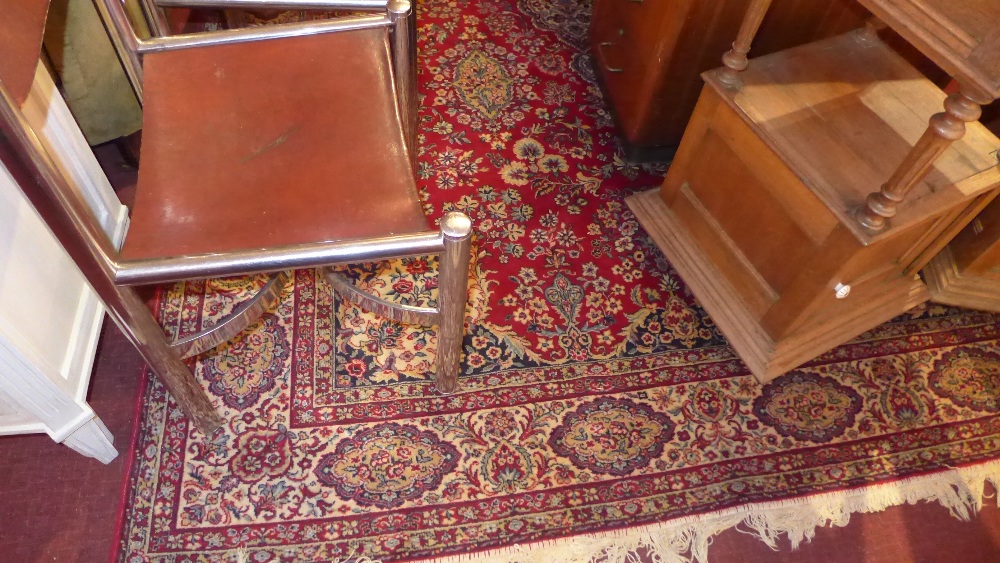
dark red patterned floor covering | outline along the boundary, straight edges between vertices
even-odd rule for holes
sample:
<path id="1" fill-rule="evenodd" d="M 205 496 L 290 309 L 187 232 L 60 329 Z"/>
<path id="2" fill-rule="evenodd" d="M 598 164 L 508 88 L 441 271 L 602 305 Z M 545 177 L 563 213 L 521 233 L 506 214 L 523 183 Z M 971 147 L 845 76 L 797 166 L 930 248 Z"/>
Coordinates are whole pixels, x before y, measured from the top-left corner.
<path id="1" fill-rule="evenodd" d="M 643 275 L 622 267 L 621 252 L 632 252 L 631 248 L 617 248 L 616 231 L 629 226 L 629 217 L 616 214 L 614 203 L 623 192 L 635 188 L 638 171 L 630 170 L 619 162 L 606 160 L 612 136 L 604 114 L 596 120 L 596 126 L 572 122 L 563 109 L 571 106 L 574 89 L 583 83 L 570 79 L 570 87 L 555 75 L 569 76 L 586 72 L 586 67 L 573 50 L 577 47 L 584 27 L 580 18 L 562 16 L 581 14 L 571 9 L 575 2 L 555 3 L 569 7 L 565 13 L 548 9 L 554 4 L 545 0 L 522 0 L 516 4 L 523 14 L 533 14 L 535 30 L 524 27 L 527 21 L 514 13 L 511 2 L 496 2 L 509 11 L 499 16 L 481 8 L 463 22 L 469 26 L 485 17 L 490 20 L 489 31 L 510 34 L 512 52 L 488 43 L 484 49 L 445 54 L 453 58 L 458 54 L 463 63 L 456 68 L 456 80 L 450 84 L 440 84 L 442 92 L 435 92 L 436 85 L 424 89 L 429 94 L 439 94 L 442 98 L 425 100 L 425 146 L 433 147 L 435 158 L 423 156 L 425 183 L 443 191 L 432 191 L 431 202 L 439 213 L 441 201 L 454 201 L 458 195 L 480 188 L 472 198 L 461 203 L 476 215 L 482 245 L 489 244 L 504 255 L 516 255 L 520 244 L 510 245 L 503 241 L 525 240 L 525 232 L 516 228 L 519 223 L 537 231 L 550 227 L 545 216 L 531 218 L 531 208 L 560 210 L 559 218 L 585 232 L 589 216 L 597 217 L 586 254 L 596 260 L 605 255 L 608 259 L 598 273 L 633 283 L 628 277 Z M 19 437 L 0 440 L 0 488 L 3 510 L 0 519 L 0 561 L 100 561 L 106 557 L 114 540 L 115 519 L 120 505 L 124 455 L 107 467 L 81 457 L 43 437 Z M 989 507 L 972 523 L 962 523 L 949 517 L 943 509 L 930 504 L 914 507 L 894 508 L 877 515 L 856 515 L 848 528 L 818 531 L 816 540 L 793 553 L 785 551 L 774 553 L 756 539 L 732 530 L 721 534 L 712 545 L 712 561 L 1000 561 L 1000 512 Z M 873 382 L 861 378 L 847 387 L 825 372 L 822 362 L 808 373 L 791 376 L 768 387 L 755 400 L 739 409 L 740 417 L 757 427 L 750 414 L 772 426 L 788 440 L 818 443 L 826 442 L 855 425 L 862 433 L 872 421 L 858 417 L 862 391 L 870 409 L 881 399 L 883 413 L 895 418 L 890 422 L 903 425 L 913 422 L 913 417 L 927 417 L 930 413 L 920 411 L 922 403 L 913 396 L 888 390 L 871 393 L 862 389 Z M 545 338 L 536 341 L 537 349 L 549 351 L 532 360 L 541 364 L 562 365 L 587 357 L 586 352 L 602 354 L 599 325 L 610 322 L 607 314 L 597 316 L 578 326 L 563 327 L 559 315 L 572 322 L 575 313 L 592 312 L 608 305 L 608 301 L 587 301 L 584 309 L 574 310 L 574 300 L 591 294 L 574 295 L 580 288 L 567 276 L 548 278 L 545 285 L 539 285 L 521 270 L 511 268 L 504 259 L 485 259 L 486 265 L 504 273 L 494 279 L 518 276 L 520 289 L 529 293 L 538 290 L 547 311 L 517 311 L 518 301 L 489 303 L 499 310 L 510 306 L 505 322 L 525 323 L 531 315 L 545 328 L 551 329 L 552 317 L 556 317 L 556 333 L 565 328 L 560 338 Z M 135 354 L 112 328 L 105 334 L 94 379 L 91 401 L 117 438 L 118 447 L 127 447 L 135 422 L 132 417 L 141 369 Z M 418 373 L 427 356 L 416 353 L 397 357 L 374 348 L 372 352 L 343 357 L 346 372 L 336 372 L 333 389 L 319 377 L 316 388 L 305 390 L 329 401 L 336 389 L 345 388 L 363 394 L 379 388 L 377 384 L 394 378 L 405 383 L 414 365 Z M 949 398 L 951 406 L 944 402 L 944 416 L 955 416 L 959 412 L 992 411 L 996 405 L 969 391 L 964 382 L 955 378 L 970 362 L 973 366 L 991 362 L 992 354 L 988 346 L 961 353 L 946 353 L 924 359 L 934 365 L 935 374 L 920 388 Z M 567 413 L 562 428 L 570 421 L 600 414 L 600 409 L 632 416 L 634 420 L 671 434 L 676 430 L 677 438 L 693 445 L 702 439 L 696 432 L 689 433 L 674 425 L 682 420 L 676 412 L 669 419 L 656 409 L 656 401 L 648 400 L 644 391 L 625 391 L 608 394 L 608 399 L 576 404 L 577 408 Z M 829 416 L 841 421 L 833 431 L 829 427 L 803 428 L 792 421 L 774 416 L 769 408 L 803 386 L 838 399 L 842 408 Z M 667 293 L 678 310 L 677 318 L 653 305 L 634 303 L 670 321 L 674 341 L 696 350 L 714 342 L 716 337 L 692 307 L 690 297 L 672 286 Z M 623 475 L 641 468 L 641 462 L 647 462 L 661 453 L 655 445 L 649 445 L 643 459 L 625 459 L 609 464 L 576 451 L 563 430 L 552 430 L 549 442 L 555 452 L 597 473 Z M 531 249 L 521 263 L 538 262 L 540 276 L 548 276 L 546 268 L 573 271 L 574 265 L 564 260 L 579 258 L 573 254 L 574 232 L 561 226 L 549 233 L 550 237 L 531 241 L 549 249 Z M 510 115 L 498 111 L 513 84 L 521 79 L 528 90 L 542 85 L 522 72 L 512 82 L 510 69 L 524 70 L 510 57 L 522 46 L 530 51 L 529 57 L 549 82 L 542 88 L 545 107 L 535 107 L 538 98 L 524 97 L 524 106 L 515 108 Z M 487 164 L 451 147 L 469 144 L 470 139 L 461 134 L 462 115 L 482 116 L 487 127 L 499 125 L 501 129 L 518 130 L 515 122 L 528 116 L 539 128 L 523 129 L 513 138 L 493 138 L 479 137 L 471 139 L 476 154 L 494 151 Z M 226 379 L 226 372 L 209 366 L 202 373 L 219 386 L 212 392 L 224 401 L 228 410 L 248 409 L 267 389 L 238 388 Z M 430 11 L 431 23 L 422 29 L 424 43 L 433 38 L 438 43 L 458 32 L 452 24 L 460 15 L 457 3 L 429 2 L 437 9 Z M 490 361 L 512 361 L 510 348 L 503 350 L 499 357 L 492 356 L 489 338 L 497 334 L 495 322 L 491 330 L 478 333 L 483 344 L 471 343 L 479 350 L 470 356 L 468 376 L 479 377 L 480 384 L 491 372 Z M 336 457 L 329 452 L 316 466 L 315 473 L 320 483 L 327 479 L 341 497 L 357 494 L 357 490 L 345 489 L 333 467 Z M 658 324 L 654 330 L 655 316 L 645 316 L 638 321 L 643 330 L 636 333 L 636 340 L 624 356 L 634 356 L 638 352 L 662 352 L 654 342 L 646 342 L 638 338 L 664 329 Z M 330 416 L 331 409 L 319 408 L 337 404 L 332 400 L 327 404 L 316 403 L 293 412 L 300 429 L 314 417 Z M 640 287 L 656 287 L 656 280 L 673 280 L 666 265 L 646 263 L 643 272 L 658 274 L 634 283 Z M 563 36 L 559 39 L 573 48 L 549 44 L 539 52 L 530 44 L 535 34 L 554 29 Z M 573 219 L 596 200 L 583 201 L 578 197 L 584 194 L 595 195 L 593 189 L 607 205 L 591 215 L 588 210 L 582 224 Z M 884 377 L 911 376 L 905 368 L 899 373 L 891 363 L 872 361 L 864 369 L 881 370 Z M 835 362 L 869 357 L 864 345 L 857 345 L 851 351 L 828 357 Z M 404 283 L 392 283 L 393 290 L 410 293 L 427 290 L 408 283 L 409 279 L 398 276 Z M 490 188 L 483 192 L 481 184 L 487 183 L 503 187 L 524 187 L 519 191 L 505 191 L 498 197 Z M 987 329 L 983 334 L 954 334 L 972 344 L 990 336 Z M 380 381 L 354 381 L 354 367 L 358 374 L 371 373 L 387 379 Z M 382 497 L 357 496 L 353 502 L 374 504 L 391 502 Z M 470 31 L 463 37 L 461 46 L 474 45 L 483 38 Z M 941 330 L 951 317 L 967 323 L 961 314 L 945 313 L 936 326 Z M 362 369 L 374 366 L 393 366 L 393 362 L 410 363 L 395 371 Z M 604 165 L 586 169 L 595 161 L 586 160 L 593 149 L 596 157 L 604 156 Z M 735 374 L 724 373 L 736 363 L 722 361 L 723 371 L 716 374 L 736 381 Z M 409 263 L 405 273 L 414 273 L 425 268 L 419 263 Z M 479 91 L 469 86 L 484 78 L 489 88 Z M 558 132 L 562 126 L 576 131 L 576 138 L 571 138 Z M 411 431 L 384 423 L 381 428 L 405 433 Z M 528 205 L 511 198 L 515 192 L 526 195 Z M 400 335 L 383 333 L 373 336 L 388 341 Z M 585 96 L 587 104 L 600 104 L 590 93 Z M 445 454 L 440 466 L 447 470 L 451 463 Z M 494 170 L 486 182 L 480 182 L 486 170 Z M 710 393 L 704 406 L 712 407 L 715 399 Z M 438 451 L 448 453 L 446 444 L 437 442 Z M 296 295 L 297 303 L 304 300 L 300 287 Z M 719 430 L 718 426 L 695 426 L 701 429 Z M 648 250 L 648 243 L 638 239 L 637 244 Z M 571 146 L 575 143 L 583 143 L 576 153 Z M 541 158 L 544 152 L 554 153 L 552 158 Z M 593 183 L 598 176 L 604 180 L 604 185 Z M 483 205 L 478 210 L 469 207 L 474 203 Z M 891 334 L 884 334 L 890 343 L 895 341 Z M 347 348 L 338 350 L 338 354 L 349 354 Z M 423 347 L 412 347 L 408 350 L 419 352 Z M 231 466 L 240 470 L 238 459 Z M 531 174 L 522 162 L 531 164 Z M 948 343 L 941 341 L 930 345 L 941 346 Z M 476 378 L 466 377 L 470 386 Z M 485 228 L 488 220 L 495 228 Z M 645 252 L 646 259 L 651 261 L 650 252 Z M 420 389 L 418 382 L 410 388 Z M 583 272 L 584 277 L 597 275 Z M 684 332 L 685 326 L 695 332 Z M 546 335 L 543 329 L 536 337 Z M 532 140 L 537 135 L 543 142 Z M 431 74 L 439 73 L 431 66 Z M 561 53 L 570 59 L 560 59 Z M 734 406 L 724 401 L 726 408 Z"/>
<path id="2" fill-rule="evenodd" d="M 95 563 L 107 560 L 114 544 L 115 521 L 119 509 L 125 454 L 106 466 L 81 456 L 43 436 L 0 437 L 0 561 L 25 562 Z M 775 553 L 757 539 L 730 529 L 717 537 L 709 553 L 715 563 L 944 563 L 948 562 L 985 563 L 1000 561 L 1000 509 L 988 504 L 972 522 L 957 521 L 938 505 L 922 504 L 889 509 L 877 514 L 853 516 L 848 527 L 819 529 L 814 540 L 793 552 L 787 548 Z M 94 373 L 90 401 L 114 435 L 120 450 L 126 446 L 135 423 L 134 408 L 142 371 L 140 358 L 116 328 L 105 329 Z"/>

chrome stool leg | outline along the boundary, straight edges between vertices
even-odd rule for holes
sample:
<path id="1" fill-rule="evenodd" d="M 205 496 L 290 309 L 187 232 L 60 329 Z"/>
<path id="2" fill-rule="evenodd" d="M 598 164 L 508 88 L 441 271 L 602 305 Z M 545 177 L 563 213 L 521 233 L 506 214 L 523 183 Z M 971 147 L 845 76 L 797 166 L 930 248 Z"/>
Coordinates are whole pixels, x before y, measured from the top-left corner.
<path id="1" fill-rule="evenodd" d="M 471 219 L 462 212 L 450 212 L 440 220 L 440 251 L 438 307 L 432 308 L 404 305 L 390 302 L 354 287 L 351 282 L 328 267 L 323 270 L 324 276 L 335 292 L 365 310 L 395 321 L 426 326 L 438 325 L 438 355 L 436 361 L 434 378 L 438 392 L 447 393 L 455 392 L 461 362 L 465 312 L 468 301 L 468 283 L 472 230 Z"/>
<path id="2" fill-rule="evenodd" d="M 444 394 L 456 391 L 461 362 L 465 312 L 468 300 L 468 281 L 471 247 L 471 236 L 472 230 L 471 219 L 465 214 L 458 212 L 450 212 L 441 219 L 441 228 L 444 244 L 444 251 L 440 257 L 439 290 L 439 329 L 437 366 L 435 379 L 437 389 Z"/>

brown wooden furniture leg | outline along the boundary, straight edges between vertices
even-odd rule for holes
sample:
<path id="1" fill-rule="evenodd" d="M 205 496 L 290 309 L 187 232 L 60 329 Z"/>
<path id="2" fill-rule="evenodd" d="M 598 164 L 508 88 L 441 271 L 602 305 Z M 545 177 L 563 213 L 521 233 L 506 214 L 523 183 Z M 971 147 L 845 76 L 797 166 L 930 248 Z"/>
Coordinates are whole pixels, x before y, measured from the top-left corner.
<path id="1" fill-rule="evenodd" d="M 746 13 L 736 39 L 732 46 L 731 50 L 724 54 L 722 58 L 723 66 L 719 73 L 719 81 L 729 88 L 738 89 L 742 85 L 738 74 L 747 69 L 749 65 L 747 57 L 750 47 L 771 4 L 771 0 L 753 0 Z"/>

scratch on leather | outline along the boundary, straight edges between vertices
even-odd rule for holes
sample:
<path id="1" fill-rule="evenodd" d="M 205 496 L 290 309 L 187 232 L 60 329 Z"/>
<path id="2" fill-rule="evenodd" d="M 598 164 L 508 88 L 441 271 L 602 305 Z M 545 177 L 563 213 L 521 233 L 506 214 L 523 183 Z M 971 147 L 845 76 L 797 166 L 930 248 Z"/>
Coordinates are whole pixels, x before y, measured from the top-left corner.
<path id="1" fill-rule="evenodd" d="M 240 161 L 246 162 L 255 158 L 266 152 L 275 148 L 283 144 L 301 128 L 297 125 L 294 125 L 288 130 L 272 142 L 255 150 Z"/>

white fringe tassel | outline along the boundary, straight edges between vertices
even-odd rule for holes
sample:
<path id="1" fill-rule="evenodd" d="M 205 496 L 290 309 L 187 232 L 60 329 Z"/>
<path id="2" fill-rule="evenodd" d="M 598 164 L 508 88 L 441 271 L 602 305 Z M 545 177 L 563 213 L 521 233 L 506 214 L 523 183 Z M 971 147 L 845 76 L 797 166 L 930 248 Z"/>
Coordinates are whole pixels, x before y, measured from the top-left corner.
<path id="1" fill-rule="evenodd" d="M 818 527 L 847 525 L 852 514 L 879 512 L 889 507 L 926 501 L 937 501 L 958 519 L 968 521 L 982 508 L 987 480 L 1000 490 L 1000 460 L 965 467 L 955 468 L 893 482 L 781 501 L 746 505 L 707 514 L 682 518 L 662 523 L 607 532 L 511 546 L 483 553 L 459 555 L 433 560 L 437 563 L 589 563 L 598 559 L 611 563 L 638 563 L 637 549 L 647 549 L 652 560 L 667 563 L 708 563 L 708 548 L 714 536 L 731 528 L 757 536 L 774 550 L 778 550 L 778 541 L 783 536 L 787 537 L 793 549 L 813 538 Z"/>

